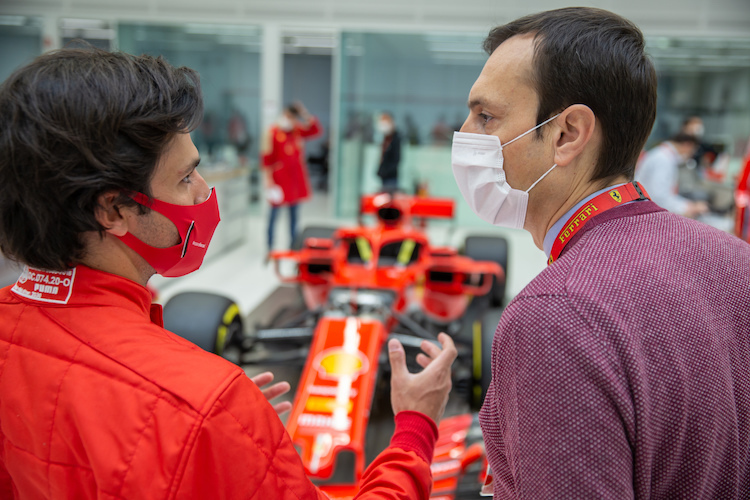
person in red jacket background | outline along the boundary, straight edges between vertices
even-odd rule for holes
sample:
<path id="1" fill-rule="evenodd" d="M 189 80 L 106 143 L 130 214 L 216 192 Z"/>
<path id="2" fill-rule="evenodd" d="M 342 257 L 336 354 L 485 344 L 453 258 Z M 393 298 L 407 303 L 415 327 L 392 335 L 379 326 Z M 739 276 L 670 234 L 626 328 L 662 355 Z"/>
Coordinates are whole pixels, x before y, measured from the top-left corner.
<path id="1" fill-rule="evenodd" d="M 269 372 L 250 379 L 239 366 L 205 351 L 163 328 L 161 306 L 153 304 L 146 285 L 151 275 L 182 276 L 199 268 L 220 218 L 216 196 L 197 170 L 200 158 L 189 133 L 200 124 L 203 108 L 198 74 L 188 68 L 174 68 L 163 59 L 90 49 L 65 49 L 45 54 L 15 72 L 0 87 L 0 248 L 5 256 L 26 265 L 16 284 L 0 290 L 0 498 L 261 499 L 312 499 L 325 497 L 306 476 L 302 462 L 277 414 L 290 406 L 267 402 L 290 388 L 284 382 L 260 390 L 274 378 Z M 390 444 L 366 470 L 357 498 L 427 499 L 432 485 L 430 468 L 440 420 L 451 388 L 450 369 L 457 352 L 449 336 L 440 334 L 441 347 L 425 342 L 417 361 L 424 369 L 415 375 L 408 372 L 403 348 L 397 340 L 389 341 L 395 430 Z"/>
<path id="2" fill-rule="evenodd" d="M 267 199 L 271 205 L 267 233 L 268 251 L 273 249 L 275 219 L 281 206 L 289 206 L 290 228 L 290 246 L 296 237 L 298 204 L 310 198 L 310 187 L 309 176 L 305 158 L 304 142 L 322 134 L 322 127 L 316 117 L 310 114 L 300 101 L 285 107 L 276 124 L 271 127 L 266 138 L 264 151 L 262 155 L 262 164 L 266 172 Z"/>

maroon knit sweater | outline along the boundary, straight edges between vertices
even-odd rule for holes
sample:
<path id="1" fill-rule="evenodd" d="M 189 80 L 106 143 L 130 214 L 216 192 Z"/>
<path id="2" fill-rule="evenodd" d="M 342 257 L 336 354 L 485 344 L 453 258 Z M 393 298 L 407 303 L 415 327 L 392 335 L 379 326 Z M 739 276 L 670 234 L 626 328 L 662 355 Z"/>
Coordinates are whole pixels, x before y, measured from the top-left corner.
<path id="1" fill-rule="evenodd" d="M 559 259 L 534 279 L 505 309 L 494 339 L 492 358 L 493 379 L 480 415 L 489 461 L 495 475 L 495 499 L 750 499 L 750 246 L 733 236 L 662 210 L 648 200 L 611 209 L 589 221 L 570 242 Z"/>

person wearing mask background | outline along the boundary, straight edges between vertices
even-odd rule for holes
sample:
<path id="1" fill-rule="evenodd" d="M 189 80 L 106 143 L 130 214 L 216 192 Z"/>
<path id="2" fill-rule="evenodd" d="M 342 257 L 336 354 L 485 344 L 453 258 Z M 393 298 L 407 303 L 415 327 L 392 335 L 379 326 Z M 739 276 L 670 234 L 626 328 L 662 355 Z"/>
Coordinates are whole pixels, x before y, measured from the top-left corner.
<path id="1" fill-rule="evenodd" d="M 265 145 L 261 154 L 261 161 L 266 173 L 267 198 L 271 206 L 267 230 L 267 245 L 269 253 L 273 249 L 275 220 L 280 206 L 289 207 L 290 236 L 290 246 L 294 242 L 297 232 L 298 204 L 308 199 L 311 193 L 309 177 L 306 161 L 304 142 L 322 134 L 323 130 L 317 118 L 310 114 L 300 101 L 285 107 L 276 124 L 271 127 L 264 141 Z"/>
<path id="2" fill-rule="evenodd" d="M 693 218 L 708 212 L 708 204 L 703 201 L 694 201 L 679 195 L 679 168 L 692 158 L 698 146 L 698 139 L 694 136 L 683 133 L 678 134 L 647 152 L 642 161 L 635 172 L 635 180 L 642 184 L 649 193 L 652 200 L 658 205 L 667 210 L 684 216 Z"/>
<path id="3" fill-rule="evenodd" d="M 399 133 L 396 128 L 391 114 L 387 112 L 382 112 L 379 118 L 378 127 L 383 136 L 383 140 L 381 146 L 381 156 L 377 174 L 381 180 L 383 190 L 391 190 L 398 188 L 398 182 L 399 166 L 401 154 L 401 141 Z"/>
<path id="4" fill-rule="evenodd" d="M 704 142 L 705 128 L 702 118 L 696 115 L 687 117 L 683 122 L 679 132 L 696 137 L 697 143 L 697 147 L 693 154 L 692 158 L 688 160 L 687 166 L 691 169 L 697 166 L 699 174 L 703 174 L 703 169 L 711 167 L 717 156 L 718 152 L 714 146 Z"/>
<path id="5" fill-rule="evenodd" d="M 460 191 L 473 210 L 485 221 L 500 226 L 527 230 L 551 263 L 508 304 L 501 317 L 492 346 L 492 380 L 479 415 L 497 499 L 750 499 L 750 286 L 750 246 L 731 235 L 666 211 L 648 199 L 648 192 L 632 180 L 636 161 L 653 125 L 656 112 L 656 72 L 644 49 L 644 36 L 634 24 L 611 12 L 590 8 L 566 8 L 530 15 L 491 30 L 483 45 L 490 57 L 468 95 L 469 115 L 452 142 L 452 167 Z"/>
<path id="6" fill-rule="evenodd" d="M 9 77 L 0 87 L 0 247 L 4 255 L 26 265 L 16 284 L 0 291 L 0 498 L 260 499 L 326 499 L 306 475 L 303 464 L 277 413 L 289 409 L 289 402 L 272 405 L 267 401 L 290 389 L 285 382 L 260 390 L 273 379 L 269 372 L 250 379 L 241 368 L 163 329 L 161 306 L 152 303 L 146 283 L 153 274 L 178 277 L 199 269 L 220 217 L 216 195 L 197 170 L 200 158 L 189 133 L 201 122 L 203 105 L 198 74 L 187 68 L 174 68 L 161 58 L 79 49 L 67 49 L 44 54 Z M 396 340 L 389 341 L 395 431 L 390 444 L 366 469 L 357 498 L 428 499 L 431 486 L 430 466 L 440 421 L 451 386 L 451 366 L 457 352 L 449 336 L 440 334 L 441 346 L 425 342 L 417 361 L 425 370 L 417 374 L 408 373 L 403 346 Z"/>

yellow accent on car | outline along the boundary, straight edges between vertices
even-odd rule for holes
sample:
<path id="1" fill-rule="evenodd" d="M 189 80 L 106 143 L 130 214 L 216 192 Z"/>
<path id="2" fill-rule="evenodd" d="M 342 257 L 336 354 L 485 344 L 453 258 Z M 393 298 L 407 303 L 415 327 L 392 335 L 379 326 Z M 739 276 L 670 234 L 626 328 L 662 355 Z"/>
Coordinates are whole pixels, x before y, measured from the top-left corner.
<path id="1" fill-rule="evenodd" d="M 226 342 L 226 339 L 228 327 L 236 317 L 240 314 L 239 307 L 233 303 L 228 307 L 223 316 L 222 321 L 222 325 L 219 326 L 217 330 L 217 335 L 215 349 L 215 353 L 219 355 L 223 354 L 223 349 Z"/>
<path id="2" fill-rule="evenodd" d="M 408 264 L 411 259 L 416 243 L 413 239 L 405 239 L 402 243 L 397 258 L 397 262 L 403 265 Z"/>
<path id="3" fill-rule="evenodd" d="M 482 326 L 480 321 L 474 321 L 472 326 L 473 336 L 473 372 L 475 380 L 481 379 L 482 371 L 482 347 Z"/>
<path id="4" fill-rule="evenodd" d="M 356 237 L 355 242 L 361 258 L 365 262 L 369 262 L 372 258 L 372 250 L 369 241 L 365 238 L 361 236 Z"/>

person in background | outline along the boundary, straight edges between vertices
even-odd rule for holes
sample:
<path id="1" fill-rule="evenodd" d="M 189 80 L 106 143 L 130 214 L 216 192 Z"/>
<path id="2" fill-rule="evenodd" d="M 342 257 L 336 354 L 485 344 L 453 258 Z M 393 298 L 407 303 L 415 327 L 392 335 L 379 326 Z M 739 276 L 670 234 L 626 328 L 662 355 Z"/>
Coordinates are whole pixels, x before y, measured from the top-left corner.
<path id="1" fill-rule="evenodd" d="M 252 143 L 252 138 L 249 132 L 247 122 L 244 116 L 240 110 L 235 108 L 232 113 L 228 121 L 227 128 L 228 136 L 230 144 L 234 147 L 237 153 L 239 162 L 239 166 L 243 167 L 247 166 L 248 160 L 247 154 Z"/>
<path id="2" fill-rule="evenodd" d="M 383 190 L 392 190 L 398 188 L 398 182 L 399 166 L 401 155 L 401 141 L 399 133 L 396 128 L 392 115 L 386 111 L 380 114 L 378 122 L 378 128 L 384 137 L 381 144 L 381 156 L 378 168 L 377 173 L 381 180 Z"/>
<path id="3" fill-rule="evenodd" d="M 316 117 L 310 114 L 300 101 L 285 107 L 276 124 L 272 126 L 267 135 L 264 149 L 261 155 L 261 163 L 266 173 L 267 198 L 271 206 L 267 231 L 267 245 L 269 253 L 273 249 L 275 221 L 280 207 L 285 206 L 289 207 L 290 234 L 290 246 L 294 242 L 297 232 L 298 204 L 308 199 L 311 194 L 309 175 L 306 162 L 304 142 L 323 133 L 323 129 Z"/>
<path id="4" fill-rule="evenodd" d="M 291 500 L 327 498 L 307 477 L 302 462 L 277 413 L 290 408 L 288 401 L 272 406 L 268 401 L 290 389 L 286 382 L 260 390 L 274 378 L 267 372 L 250 379 L 241 368 L 163 329 L 161 306 L 152 303 L 146 284 L 153 273 L 175 278 L 199 269 L 220 217 L 216 195 L 197 170 L 200 158 L 189 134 L 201 123 L 203 105 L 198 74 L 187 68 L 173 68 L 164 59 L 92 50 L 66 49 L 44 54 L 9 77 L 0 87 L 0 248 L 5 256 L 26 265 L 16 284 L 0 290 L 0 498 L 258 499 Z M 417 361 L 424 369 L 416 375 L 407 371 L 403 346 L 396 340 L 389 341 L 395 431 L 390 444 L 366 470 L 357 499 L 428 499 L 432 483 L 430 469 L 440 420 L 451 388 L 451 366 L 457 352 L 449 336 L 440 334 L 441 346 L 425 342 Z"/>
<path id="5" fill-rule="evenodd" d="M 684 120 L 680 129 L 680 132 L 694 137 L 700 141 L 703 137 L 705 132 L 705 128 L 702 119 L 698 116 L 694 115 L 689 117 Z"/>
<path id="6" fill-rule="evenodd" d="M 635 180 L 642 184 L 650 194 L 652 201 L 669 211 L 688 217 L 694 218 L 709 211 L 706 202 L 689 200 L 679 194 L 679 167 L 691 159 L 698 146 L 698 140 L 695 136 L 682 133 L 678 134 L 647 152 L 642 161 L 635 172 Z"/>
<path id="7" fill-rule="evenodd" d="M 669 212 L 649 200 L 645 188 L 632 181 L 636 161 L 655 121 L 658 82 L 640 30 L 631 22 L 611 12 L 592 8 L 566 8 L 533 14 L 492 29 L 483 45 L 490 57 L 468 95 L 469 114 L 452 147 L 452 167 L 460 191 L 474 212 L 492 225 L 527 230 L 551 263 L 504 308 L 492 345 L 492 379 L 479 416 L 492 475 L 494 498 L 539 500 L 556 499 L 750 499 L 750 245 L 725 232 Z"/>
<path id="8" fill-rule="evenodd" d="M 687 164 L 688 168 L 698 167 L 698 171 L 702 173 L 705 169 L 710 168 L 717 156 L 718 152 L 713 146 L 704 142 L 705 128 L 702 118 L 696 115 L 693 115 L 686 118 L 681 125 L 680 132 L 695 137 L 697 141 L 697 146 L 691 158 L 688 159 Z"/>

